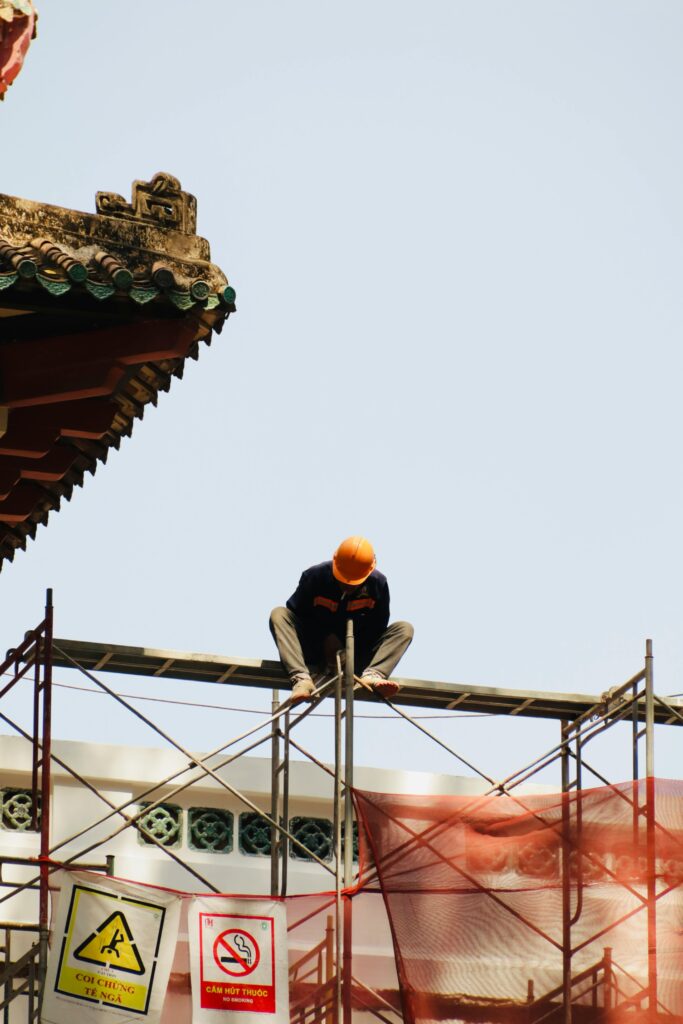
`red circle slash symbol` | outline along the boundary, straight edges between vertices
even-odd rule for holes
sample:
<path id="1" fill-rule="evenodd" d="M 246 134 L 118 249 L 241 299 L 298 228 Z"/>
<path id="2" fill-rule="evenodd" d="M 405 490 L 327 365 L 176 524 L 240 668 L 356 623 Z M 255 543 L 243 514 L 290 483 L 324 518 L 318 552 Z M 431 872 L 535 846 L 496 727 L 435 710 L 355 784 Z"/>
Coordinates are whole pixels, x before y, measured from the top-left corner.
<path id="1" fill-rule="evenodd" d="M 260 960 L 260 952 L 258 944 L 252 935 L 242 929 L 233 928 L 224 931 L 218 935 L 214 942 L 213 951 L 215 962 L 222 971 L 234 977 L 245 977 L 254 971 Z"/>

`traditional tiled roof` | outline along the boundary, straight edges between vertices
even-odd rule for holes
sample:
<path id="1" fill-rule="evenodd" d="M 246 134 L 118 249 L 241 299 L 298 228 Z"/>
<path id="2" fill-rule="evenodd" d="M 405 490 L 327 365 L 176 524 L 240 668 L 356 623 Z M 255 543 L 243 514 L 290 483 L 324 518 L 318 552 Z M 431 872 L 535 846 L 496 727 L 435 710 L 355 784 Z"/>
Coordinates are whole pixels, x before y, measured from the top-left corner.
<path id="1" fill-rule="evenodd" d="M 106 301 L 121 305 L 149 306 L 148 312 L 156 313 L 162 305 L 185 311 L 195 308 L 232 310 L 236 295 L 221 272 L 209 262 L 209 243 L 196 236 L 196 199 L 181 190 L 178 180 L 166 174 L 157 174 L 150 183 L 134 182 L 131 205 L 117 194 L 100 192 L 96 197 L 97 215 L 90 215 L 0 195 L 0 292 L 12 291 L 11 302 L 21 305 L 22 301 L 41 302 L 47 296 L 58 299 L 70 293 L 69 306 L 75 302 L 84 308 Z"/>
<path id="2" fill-rule="evenodd" d="M 133 302 L 140 306 L 153 302 L 152 311 L 164 303 L 183 311 L 198 305 L 210 310 L 221 306 L 229 309 L 234 303 L 234 290 L 228 285 L 219 285 L 216 292 L 202 277 L 189 281 L 182 272 L 174 271 L 168 263 L 160 260 L 145 266 L 132 268 L 111 252 L 103 250 L 93 253 L 84 253 L 82 259 L 77 259 L 50 239 L 37 237 L 15 245 L 0 237 L 0 292 L 14 287 L 18 303 L 33 290 L 33 301 L 40 301 L 40 288 L 55 298 L 73 292 L 72 298 L 90 296 L 98 301 L 113 299 Z"/>
<path id="3" fill-rule="evenodd" d="M 182 373 L 186 357 L 198 357 L 200 341 L 210 342 L 213 330 L 220 331 L 227 316 L 234 310 L 235 293 L 221 270 L 210 261 L 209 243 L 195 234 L 196 202 L 171 175 L 158 173 L 150 182 L 134 182 L 132 203 L 113 193 L 97 193 L 97 214 L 88 214 L 0 195 L 0 566 L 20 548 L 83 481 L 132 430 L 133 421 Z"/>

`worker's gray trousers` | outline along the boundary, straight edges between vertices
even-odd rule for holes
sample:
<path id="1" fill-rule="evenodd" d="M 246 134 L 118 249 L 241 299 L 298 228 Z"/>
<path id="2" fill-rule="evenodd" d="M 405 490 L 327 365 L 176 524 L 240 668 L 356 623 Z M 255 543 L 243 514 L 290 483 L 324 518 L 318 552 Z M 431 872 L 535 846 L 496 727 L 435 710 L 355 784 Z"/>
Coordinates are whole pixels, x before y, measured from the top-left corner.
<path id="1" fill-rule="evenodd" d="M 276 607 L 270 615 L 270 629 L 278 649 L 284 669 L 291 676 L 297 673 L 309 673 L 317 669 L 322 658 L 322 647 L 311 643 L 311 637 L 307 636 L 300 621 L 292 611 L 285 607 Z M 372 649 L 366 650 L 356 641 L 355 646 L 355 672 L 359 674 L 366 669 L 373 669 L 388 679 L 413 639 L 413 627 L 409 622 L 397 621 L 388 626 Z"/>

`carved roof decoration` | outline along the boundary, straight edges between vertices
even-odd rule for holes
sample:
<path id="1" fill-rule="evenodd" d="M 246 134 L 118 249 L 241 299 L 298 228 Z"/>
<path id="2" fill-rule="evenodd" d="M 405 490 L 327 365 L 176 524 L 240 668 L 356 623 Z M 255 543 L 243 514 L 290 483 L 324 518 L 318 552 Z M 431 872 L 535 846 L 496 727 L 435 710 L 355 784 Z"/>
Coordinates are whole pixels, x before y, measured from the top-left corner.
<path id="1" fill-rule="evenodd" d="M 150 182 L 134 181 L 131 203 L 114 193 L 97 193 L 95 215 L 0 195 L 0 569 L 36 532 L 84 480 L 132 430 L 134 420 L 183 374 L 186 358 L 198 358 L 201 341 L 209 344 L 235 307 L 235 293 L 221 270 L 211 262 L 208 241 L 196 235 L 196 201 L 171 174 L 159 173 Z"/>
<path id="2" fill-rule="evenodd" d="M 57 299 L 72 292 L 71 299 L 93 299 L 95 304 L 106 300 L 150 306 L 151 311 L 166 304 L 182 311 L 192 308 L 234 310 L 235 293 L 220 270 L 211 263 L 208 242 L 196 235 L 196 197 L 182 191 L 176 177 L 159 173 L 149 183 L 134 181 L 132 204 L 115 193 L 99 192 L 96 197 L 97 214 L 90 215 L 0 195 L 0 292 L 13 291 L 16 304 L 35 291 L 37 297 L 43 291 Z"/>
<path id="3" fill-rule="evenodd" d="M 31 42 L 36 36 L 36 24 L 37 16 L 31 0 L 0 0 L 0 100 L 4 99 L 7 90 L 21 70 L 27 52 Z"/>

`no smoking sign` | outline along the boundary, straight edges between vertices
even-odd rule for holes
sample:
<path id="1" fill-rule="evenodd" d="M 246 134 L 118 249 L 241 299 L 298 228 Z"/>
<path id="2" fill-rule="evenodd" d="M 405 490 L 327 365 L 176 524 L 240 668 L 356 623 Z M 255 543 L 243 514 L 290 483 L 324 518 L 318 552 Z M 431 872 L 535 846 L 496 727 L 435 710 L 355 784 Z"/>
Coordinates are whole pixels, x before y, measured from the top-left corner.
<path id="1" fill-rule="evenodd" d="M 276 1006 L 274 918 L 265 916 L 261 917 L 235 914 L 199 913 L 200 963 L 200 1004 L 202 1008 L 274 1014 Z"/>
<path id="2" fill-rule="evenodd" d="M 248 932 L 243 929 L 231 928 L 221 933 L 215 940 L 213 950 L 215 960 L 218 965 L 225 973 L 237 978 L 245 977 L 253 973 L 260 961 L 260 948 L 256 939 Z"/>

